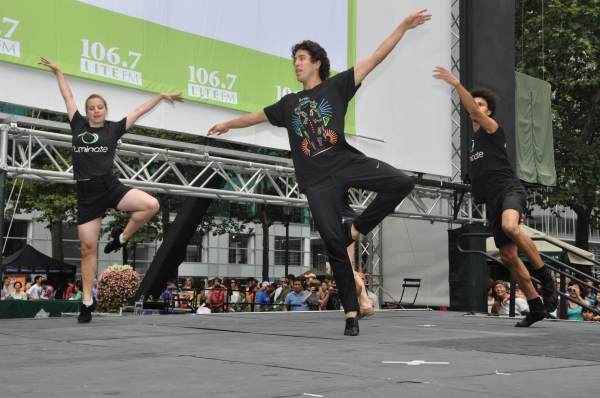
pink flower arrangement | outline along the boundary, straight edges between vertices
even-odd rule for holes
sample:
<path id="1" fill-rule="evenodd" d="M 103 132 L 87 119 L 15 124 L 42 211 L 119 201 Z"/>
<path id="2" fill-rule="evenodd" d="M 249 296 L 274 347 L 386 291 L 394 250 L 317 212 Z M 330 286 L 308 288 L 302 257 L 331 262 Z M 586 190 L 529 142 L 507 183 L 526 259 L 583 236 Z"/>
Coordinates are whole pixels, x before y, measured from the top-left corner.
<path id="1" fill-rule="evenodd" d="M 140 285 L 140 279 L 138 273 L 129 266 L 115 265 L 102 272 L 99 278 L 97 291 L 98 309 L 99 312 L 116 312 L 132 298 L 135 294 Z"/>

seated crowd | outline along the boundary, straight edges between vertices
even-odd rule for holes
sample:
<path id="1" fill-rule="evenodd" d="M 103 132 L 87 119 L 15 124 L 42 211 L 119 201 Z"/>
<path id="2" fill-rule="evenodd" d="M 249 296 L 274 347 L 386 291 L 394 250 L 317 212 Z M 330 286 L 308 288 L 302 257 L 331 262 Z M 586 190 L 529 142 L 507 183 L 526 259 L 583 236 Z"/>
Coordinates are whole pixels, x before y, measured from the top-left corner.
<path id="1" fill-rule="evenodd" d="M 500 280 L 494 281 L 490 278 L 487 292 L 488 310 L 488 314 L 508 315 L 510 306 L 510 283 Z M 584 279 L 587 285 L 581 284 L 567 277 L 565 282 L 566 288 L 564 292 L 574 299 L 596 310 L 600 311 L 600 292 L 597 292 L 588 285 L 592 285 L 598 287 L 591 279 Z M 590 321 L 600 321 L 600 315 L 595 314 L 594 312 L 580 305 L 576 301 L 567 300 L 567 320 Z M 515 285 L 515 315 L 521 315 L 526 314 L 529 310 L 526 297 L 521 290 L 518 285 Z M 560 309 L 558 309 L 550 315 L 560 319 Z M 560 290 L 560 277 L 556 277 L 557 290 Z"/>
<path id="2" fill-rule="evenodd" d="M 82 286 L 81 281 L 69 281 L 67 289 L 65 289 L 60 285 L 56 290 L 50 282 L 41 275 L 37 275 L 31 284 L 31 278 L 25 277 L 25 285 L 20 281 L 5 276 L 0 294 L 0 300 L 53 300 L 57 299 L 76 300 L 82 300 Z M 95 298 L 97 287 L 97 279 L 94 279 L 93 294 Z"/>
<path id="3" fill-rule="evenodd" d="M 184 279 L 180 287 L 173 281 L 168 282 L 162 298 L 169 301 L 176 307 L 199 306 L 209 307 L 213 313 L 230 312 L 302 311 L 343 310 L 338 294 L 338 290 L 335 281 L 327 278 L 320 280 L 313 274 L 297 277 L 290 274 L 279 279 L 278 283 L 272 283 L 265 281 L 261 283 L 255 278 L 251 277 L 246 279 L 246 285 L 242 287 L 235 278 L 215 278 L 207 282 L 203 280 L 197 281 L 189 277 Z M 367 304 L 361 305 L 361 311 L 366 305 L 371 309 L 379 309 L 378 297 L 365 289 L 366 279 L 363 273 L 357 273 L 357 287 L 357 293 L 364 291 L 364 299 Z"/>

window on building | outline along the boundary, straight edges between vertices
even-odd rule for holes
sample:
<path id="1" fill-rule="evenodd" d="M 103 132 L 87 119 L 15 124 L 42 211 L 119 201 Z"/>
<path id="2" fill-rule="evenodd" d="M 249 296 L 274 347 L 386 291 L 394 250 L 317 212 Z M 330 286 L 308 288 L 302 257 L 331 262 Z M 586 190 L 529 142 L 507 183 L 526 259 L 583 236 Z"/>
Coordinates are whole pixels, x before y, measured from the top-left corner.
<path id="1" fill-rule="evenodd" d="M 248 251 L 250 236 L 246 234 L 229 234 L 229 263 L 236 264 L 248 264 Z"/>
<path id="2" fill-rule="evenodd" d="M 208 249 L 203 247 L 203 241 L 204 233 L 201 231 L 196 231 L 194 235 L 190 241 L 186 251 L 186 256 L 184 260 L 186 262 L 202 262 L 202 254 L 203 250 L 207 250 Z"/>
<path id="3" fill-rule="evenodd" d="M 326 263 L 328 259 L 327 256 L 325 246 L 323 243 L 311 244 L 311 268 L 315 268 L 326 272 Z"/>
<path id="4" fill-rule="evenodd" d="M 302 238 L 298 237 L 289 237 L 289 266 L 302 266 Z M 275 256 L 275 265 L 285 265 L 286 247 L 286 236 L 275 236 L 275 246 L 274 250 Z"/>
<path id="5" fill-rule="evenodd" d="M 2 243 L 4 248 L 4 255 L 9 255 L 14 253 L 23 248 L 27 245 L 27 241 L 28 221 L 24 220 L 13 220 L 12 223 L 8 222 L 4 222 L 4 234 Z"/>

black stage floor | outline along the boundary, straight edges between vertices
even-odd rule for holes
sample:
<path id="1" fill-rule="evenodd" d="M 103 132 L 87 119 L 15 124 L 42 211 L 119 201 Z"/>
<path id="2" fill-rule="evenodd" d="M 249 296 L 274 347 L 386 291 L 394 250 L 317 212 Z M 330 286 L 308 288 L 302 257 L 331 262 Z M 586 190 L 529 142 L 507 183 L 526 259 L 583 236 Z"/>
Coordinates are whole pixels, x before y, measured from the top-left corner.
<path id="1" fill-rule="evenodd" d="M 527 329 L 513 327 L 514 319 L 480 316 L 464 316 L 461 312 L 381 311 L 360 323 L 361 333 L 358 337 L 343 337 L 343 313 L 335 312 L 95 317 L 91 324 L 79 325 L 74 318 L 56 318 L 28 320 L 5 320 L 0 322 L 0 397 L 33 396 L 56 397 L 307 397 L 532 397 L 598 397 L 600 369 L 600 323 L 543 321 Z"/>

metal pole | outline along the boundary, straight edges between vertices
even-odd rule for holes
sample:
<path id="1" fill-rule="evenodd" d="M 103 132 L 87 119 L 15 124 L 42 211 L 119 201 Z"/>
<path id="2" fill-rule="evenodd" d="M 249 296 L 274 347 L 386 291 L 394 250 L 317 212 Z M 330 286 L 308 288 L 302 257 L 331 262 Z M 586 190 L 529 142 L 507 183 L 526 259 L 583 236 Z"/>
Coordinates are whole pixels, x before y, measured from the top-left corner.
<path id="1" fill-rule="evenodd" d="M 286 230 L 286 238 L 285 259 L 285 271 L 284 275 L 287 277 L 288 273 L 289 263 L 289 226 L 290 218 L 288 214 L 286 217 L 286 224 L 285 222 Z"/>
<path id="2" fill-rule="evenodd" d="M 516 297 L 516 283 L 514 279 L 511 274 L 510 281 L 510 296 L 509 313 L 509 317 L 515 317 Z"/>
<path id="3" fill-rule="evenodd" d="M 565 298 L 566 297 L 561 296 L 560 298 L 560 302 L 559 311 L 560 319 L 564 319 L 564 320 L 568 319 L 567 308 L 567 302 Z M 566 287 L 566 279 L 565 275 L 561 274 L 560 275 L 560 291 L 564 293 L 565 293 Z"/>
<path id="4" fill-rule="evenodd" d="M 5 127 L 7 126 L 2 126 L 0 138 L 0 215 L 2 215 L 2 219 L 0 223 L 0 239 L 4 234 L 4 220 L 3 222 L 5 207 L 4 208 L 5 201 L 5 191 L 7 171 L 6 172 L 7 165 L 8 153 L 8 132 Z M 0 273 L 3 277 L 3 271 L 2 256 L 0 252 Z M 0 240 L 0 243 L 3 244 L 2 240 Z"/>

